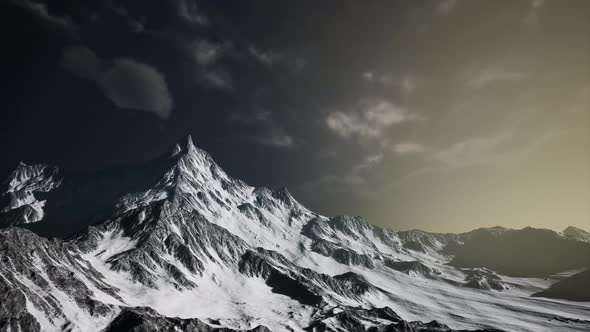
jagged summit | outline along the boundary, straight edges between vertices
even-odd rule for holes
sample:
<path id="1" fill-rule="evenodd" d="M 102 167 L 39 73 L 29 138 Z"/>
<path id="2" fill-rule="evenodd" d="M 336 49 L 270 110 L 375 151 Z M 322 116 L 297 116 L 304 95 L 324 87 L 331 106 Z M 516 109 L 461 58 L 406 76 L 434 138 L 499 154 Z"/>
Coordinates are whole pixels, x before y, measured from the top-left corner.
<path id="1" fill-rule="evenodd" d="M 206 151 L 201 149 L 196 146 L 193 142 L 192 136 L 189 134 L 184 138 L 180 140 L 173 145 L 172 152 L 172 156 L 176 156 L 180 154 L 189 154 L 192 153 L 209 155 Z"/>

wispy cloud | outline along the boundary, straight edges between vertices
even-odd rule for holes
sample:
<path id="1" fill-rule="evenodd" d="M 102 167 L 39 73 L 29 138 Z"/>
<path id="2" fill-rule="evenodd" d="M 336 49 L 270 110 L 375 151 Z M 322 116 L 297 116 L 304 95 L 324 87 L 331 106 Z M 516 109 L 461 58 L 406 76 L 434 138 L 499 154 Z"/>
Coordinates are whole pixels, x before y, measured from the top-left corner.
<path id="1" fill-rule="evenodd" d="M 270 50 L 265 50 L 251 45 L 248 49 L 249 54 L 256 60 L 260 63 L 268 66 L 273 65 L 283 60 L 285 56 L 284 54 L 276 51 Z"/>
<path id="2" fill-rule="evenodd" d="M 246 126 L 258 127 L 259 134 L 252 138 L 254 141 L 260 144 L 276 148 L 288 149 L 297 147 L 300 141 L 288 133 L 286 129 L 275 120 L 271 112 L 262 108 L 258 108 L 253 112 L 248 113 L 240 112 L 234 112 L 229 115 L 228 120 Z"/>
<path id="3" fill-rule="evenodd" d="M 508 133 L 506 133 L 484 137 L 469 138 L 455 143 L 441 150 L 434 152 L 432 156 L 434 160 L 441 162 L 447 166 L 460 167 L 489 162 L 493 160 L 500 155 L 497 149 L 504 142 L 512 136 Z"/>
<path id="4" fill-rule="evenodd" d="M 392 82 L 392 78 L 390 75 L 384 74 L 380 74 L 373 71 L 366 71 L 361 74 L 361 78 L 366 81 L 372 83 L 374 83 L 387 84 Z"/>
<path id="5" fill-rule="evenodd" d="M 188 23 L 195 24 L 202 26 L 208 26 L 209 22 L 208 18 L 204 15 L 198 6 L 195 0 L 174 0 L 170 2 L 175 6 L 178 16 Z"/>
<path id="6" fill-rule="evenodd" d="M 384 155 L 383 151 L 379 151 L 381 152 L 366 155 L 358 164 L 354 165 L 352 169 L 355 174 L 366 169 L 369 169 L 378 164 L 383 160 L 384 156 Z"/>
<path id="7" fill-rule="evenodd" d="M 397 124 L 408 121 L 414 120 L 418 118 L 417 114 L 411 112 L 384 99 L 360 100 L 356 105 L 345 111 L 334 111 L 329 113 L 325 119 L 325 122 L 328 128 L 338 135 L 344 138 L 356 137 L 361 140 L 368 140 L 382 138 L 387 129 Z"/>
<path id="8" fill-rule="evenodd" d="M 502 160 L 509 154 L 499 151 L 500 145 L 506 142 L 512 137 L 512 133 L 501 133 L 501 134 L 479 137 L 473 137 L 458 141 L 448 146 L 439 149 L 422 147 L 420 151 L 425 157 L 424 161 L 430 161 L 402 176 L 393 180 L 390 184 L 390 187 L 400 185 L 414 178 L 427 174 L 438 172 L 450 171 L 466 167 L 485 164 Z"/>
<path id="9" fill-rule="evenodd" d="M 415 91 L 418 86 L 418 81 L 413 76 L 409 75 L 403 75 L 395 79 L 392 75 L 386 74 L 378 73 L 374 71 L 366 71 L 361 74 L 361 78 L 368 83 L 384 85 L 391 85 L 399 88 L 403 95 L 407 96 L 411 94 Z"/>
<path id="10" fill-rule="evenodd" d="M 247 55 L 263 66 L 270 67 L 275 67 L 280 66 L 286 69 L 293 74 L 298 74 L 304 69 L 308 62 L 302 57 L 298 55 L 291 54 L 287 52 L 278 50 L 260 48 L 251 44 L 247 49 Z"/>
<path id="11" fill-rule="evenodd" d="M 79 28 L 77 24 L 73 21 L 72 17 L 68 16 L 61 16 L 50 12 L 48 8 L 47 4 L 35 1 L 27 0 L 22 1 L 11 1 L 16 5 L 21 7 L 27 10 L 32 14 L 49 25 L 70 34 L 77 34 Z"/>
<path id="12" fill-rule="evenodd" d="M 467 86 L 474 88 L 481 88 L 490 84 L 503 81 L 519 81 L 527 77 L 526 73 L 518 72 L 489 71 L 483 71 L 478 75 L 467 82 Z"/>
<path id="13" fill-rule="evenodd" d="M 211 65 L 218 61 L 227 50 L 229 50 L 230 46 L 228 43 L 223 44 L 210 42 L 204 39 L 197 39 L 192 42 L 189 47 L 190 49 L 189 51 L 193 60 L 198 64 L 204 66 Z"/>
<path id="14" fill-rule="evenodd" d="M 417 143 L 411 142 L 401 142 L 393 145 L 392 148 L 393 152 L 398 156 L 402 156 L 424 152 L 427 149 L 422 145 Z"/>
<path id="15" fill-rule="evenodd" d="M 211 42 L 205 39 L 199 39 L 191 41 L 186 48 L 187 53 L 190 59 L 196 64 L 197 80 L 202 86 L 229 90 L 233 88 L 233 78 L 229 71 L 220 63 L 222 58 L 229 55 L 232 51 L 232 44 L 228 42 L 220 43 Z"/>
<path id="16" fill-rule="evenodd" d="M 261 144 L 270 146 L 278 148 L 292 148 L 296 146 L 296 143 L 294 137 L 286 133 L 284 129 L 280 127 L 270 127 L 267 133 L 261 135 L 256 137 L 256 141 Z"/>

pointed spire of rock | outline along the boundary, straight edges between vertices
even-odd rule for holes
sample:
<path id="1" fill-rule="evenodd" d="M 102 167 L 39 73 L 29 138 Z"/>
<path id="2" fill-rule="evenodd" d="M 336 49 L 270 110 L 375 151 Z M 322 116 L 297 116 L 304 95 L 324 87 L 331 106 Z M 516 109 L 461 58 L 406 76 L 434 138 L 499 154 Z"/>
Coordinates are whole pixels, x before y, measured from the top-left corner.
<path id="1" fill-rule="evenodd" d="M 205 151 L 198 148 L 194 145 L 191 135 L 189 134 L 184 138 L 180 140 L 173 146 L 172 151 L 172 156 L 176 156 L 180 154 L 186 154 L 199 153 L 199 152 L 206 155 Z"/>
<path id="2" fill-rule="evenodd" d="M 297 202 L 290 193 L 287 189 L 286 187 L 280 187 L 272 192 L 272 196 L 286 204 L 288 206 L 292 206 L 296 204 L 297 204 Z"/>
<path id="3" fill-rule="evenodd" d="M 187 151 L 194 150 L 196 148 L 194 144 L 193 143 L 192 137 L 189 133 L 185 139 L 185 143 Z"/>

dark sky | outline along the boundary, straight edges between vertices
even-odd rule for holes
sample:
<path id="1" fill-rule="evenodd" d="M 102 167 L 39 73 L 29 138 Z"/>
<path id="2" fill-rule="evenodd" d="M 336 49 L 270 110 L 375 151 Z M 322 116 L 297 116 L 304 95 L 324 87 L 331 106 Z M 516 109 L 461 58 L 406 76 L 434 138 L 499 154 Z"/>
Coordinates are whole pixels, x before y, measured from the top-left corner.
<path id="1" fill-rule="evenodd" d="M 54 163 L 69 172 L 89 172 L 113 165 L 145 161 L 160 155 L 173 143 L 188 134 L 230 174 L 254 185 L 287 186 L 301 202 L 326 215 L 346 213 L 365 216 L 370 222 L 399 229 L 418 228 L 437 231 L 461 231 L 483 226 L 502 225 L 512 227 L 534 226 L 561 229 L 569 224 L 587 229 L 590 222 L 590 8 L 590 0 L 427 1 L 209 1 L 179 0 L 145 1 L 20 1 L 2 1 L 2 117 L 0 121 L 1 174 L 7 174 L 20 161 Z"/>

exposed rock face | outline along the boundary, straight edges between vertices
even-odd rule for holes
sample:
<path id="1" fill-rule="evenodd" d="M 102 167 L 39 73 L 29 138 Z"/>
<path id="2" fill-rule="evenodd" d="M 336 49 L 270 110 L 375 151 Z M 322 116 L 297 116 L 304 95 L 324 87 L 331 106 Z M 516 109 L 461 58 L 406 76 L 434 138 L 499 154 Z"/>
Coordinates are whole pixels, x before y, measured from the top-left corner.
<path id="1" fill-rule="evenodd" d="M 395 270 L 406 273 L 406 274 L 419 275 L 431 278 L 435 277 L 441 274 L 441 272 L 435 269 L 433 269 L 422 263 L 418 261 L 399 261 L 385 260 L 384 265 Z"/>
<path id="2" fill-rule="evenodd" d="M 140 307 L 134 308 L 126 308 L 108 325 L 104 332 L 117 332 L 121 331 L 138 332 L 180 331 L 189 332 L 270 332 L 268 328 L 261 326 L 246 330 L 239 330 L 222 327 L 216 327 L 205 323 L 197 319 L 182 319 L 174 317 L 164 317 L 150 308 Z"/>
<path id="3" fill-rule="evenodd" d="M 465 286 L 467 287 L 486 290 L 495 290 L 500 291 L 505 289 L 504 285 L 501 278 L 494 272 L 484 268 L 476 268 L 474 269 L 470 269 L 466 271 Z"/>
<path id="4" fill-rule="evenodd" d="M 458 331 L 436 321 L 432 321 L 427 323 L 421 322 L 409 322 L 404 320 L 390 308 L 386 307 L 382 308 L 366 309 L 343 307 L 336 307 L 320 314 L 318 318 L 314 320 L 310 326 L 305 329 L 306 331 L 325 332 L 349 331 L 362 332 L 444 332 Z M 491 332 L 500 330 L 488 329 L 478 331 L 487 331 Z"/>
<path id="5" fill-rule="evenodd" d="M 58 169 L 44 164 L 34 165 L 27 165 L 21 162 L 15 171 L 11 173 L 8 179 L 4 182 L 3 187 L 0 192 L 2 199 L 2 204 L 0 212 L 0 227 L 6 226 L 27 224 L 39 221 L 44 217 L 44 209 L 45 201 L 39 198 L 39 194 L 48 192 L 60 186 L 62 180 L 58 176 Z"/>
<path id="6" fill-rule="evenodd" d="M 501 276 L 488 269 L 461 270 L 446 264 L 452 259 L 442 250 L 467 248 L 478 234 L 435 234 L 418 231 L 397 232 L 369 224 L 360 217 L 339 216 L 330 218 L 314 213 L 302 205 L 285 189 L 255 188 L 227 175 L 206 152 L 197 148 L 189 138 L 175 146 L 170 153 L 148 164 L 103 172 L 95 177 L 59 178 L 54 167 L 21 165 L 8 181 L 4 197 L 11 208 L 0 213 L 3 217 L 20 215 L 20 207 L 43 202 L 43 217 L 27 227 L 59 228 L 59 220 L 77 220 L 93 224 L 72 236 L 48 239 L 28 229 L 9 227 L 0 229 L 0 331 L 268 331 L 445 331 L 455 328 L 478 329 L 492 326 L 510 330 L 579 330 L 589 327 L 585 320 L 571 321 L 588 313 L 584 304 L 553 307 L 549 318 L 543 300 L 530 300 L 514 294 L 505 298 L 487 291 L 501 284 Z M 560 244 L 574 242 L 583 248 L 589 244 L 560 236 Z M 509 230 L 492 230 L 492 240 L 509 234 Z M 527 307 L 519 319 L 512 319 L 514 308 Z M 472 298 L 478 309 L 472 312 L 466 305 Z M 438 322 L 422 323 L 434 319 Z"/>

